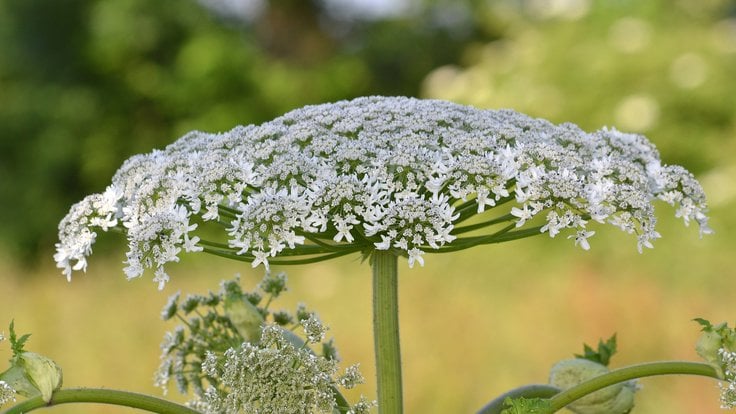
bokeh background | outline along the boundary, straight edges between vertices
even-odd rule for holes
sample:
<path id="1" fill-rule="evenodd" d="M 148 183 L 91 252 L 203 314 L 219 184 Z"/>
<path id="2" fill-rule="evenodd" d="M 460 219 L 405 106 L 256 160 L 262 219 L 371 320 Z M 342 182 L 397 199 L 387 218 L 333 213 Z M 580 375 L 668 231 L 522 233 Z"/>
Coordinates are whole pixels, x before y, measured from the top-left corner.
<path id="1" fill-rule="evenodd" d="M 147 277 L 127 282 L 122 274 L 123 242 L 113 234 L 100 237 L 87 273 L 67 283 L 51 261 L 57 223 L 72 203 L 89 193 L 102 191 L 124 158 L 166 145 L 189 130 L 222 131 L 239 124 L 261 123 L 302 105 L 376 94 L 440 98 L 484 108 L 511 108 L 557 122 L 574 122 L 591 131 L 606 126 L 645 134 L 658 146 L 666 163 L 683 164 L 700 178 L 709 197 L 714 235 L 700 240 L 695 228 L 685 228 L 664 205 L 659 211 L 662 239 L 640 256 L 634 238 L 600 227 L 587 253 L 573 247 L 571 241 L 541 237 L 444 256 L 427 256 L 425 268 L 411 269 L 400 263 L 401 318 L 406 410 L 410 413 L 471 413 L 508 388 L 545 380 L 551 364 L 617 332 L 620 349 L 613 366 L 658 359 L 698 359 L 693 349 L 699 330 L 692 317 L 734 322 L 736 199 L 736 3 L 731 0 L 464 0 L 0 0 L 0 327 L 14 319 L 20 333 L 32 332 L 28 348 L 54 358 L 64 369 L 65 385 L 120 388 L 156 394 L 151 377 L 158 364 L 158 342 L 170 326 L 158 320 L 159 310 L 173 291 L 204 292 L 240 272 L 246 285 L 254 286 L 263 274 L 245 265 L 196 256 L 187 257 L 170 272 L 174 277 L 162 294 Z M 356 391 L 374 397 L 370 316 L 370 271 L 356 256 L 336 261 L 287 269 L 292 286 L 281 307 L 305 301 L 329 324 L 346 363 L 361 362 L 369 383 Z M 670 378 L 643 379 L 635 413 L 719 413 L 717 384 L 707 378 Z M 128 410 L 93 406 L 51 408 L 52 413 L 122 413 Z M 0 361 L 10 357 L 7 342 L 0 345 Z"/>

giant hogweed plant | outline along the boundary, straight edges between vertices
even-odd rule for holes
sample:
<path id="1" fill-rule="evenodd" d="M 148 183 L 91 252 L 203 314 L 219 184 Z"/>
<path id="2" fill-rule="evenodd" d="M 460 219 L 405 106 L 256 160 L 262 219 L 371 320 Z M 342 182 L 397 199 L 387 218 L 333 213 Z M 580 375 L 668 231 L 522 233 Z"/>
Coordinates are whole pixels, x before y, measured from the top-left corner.
<path id="1" fill-rule="evenodd" d="M 16 413 L 59 403 L 92 401 L 126 405 L 166 413 L 212 412 L 235 413 L 317 412 L 364 413 L 375 404 L 365 399 L 350 405 L 339 392 L 362 381 L 356 365 L 340 372 L 333 342 L 324 342 L 325 328 L 315 313 L 299 308 L 294 313 L 270 311 L 269 306 L 284 288 L 284 277 L 270 275 L 270 266 L 306 264 L 352 254 L 362 256 L 371 267 L 378 413 L 402 413 L 402 393 L 397 294 L 398 260 L 406 257 L 409 266 L 424 264 L 427 253 L 443 253 L 542 235 L 565 239 L 586 251 L 598 228 L 614 227 L 632 235 L 640 252 L 659 238 L 653 204 L 657 199 L 671 205 L 686 224 L 696 222 L 701 234 L 708 234 L 705 198 L 699 182 L 683 167 L 663 164 L 655 147 L 644 137 L 606 128 L 589 134 L 572 124 L 557 125 L 508 110 L 480 110 L 447 102 L 396 97 L 369 97 L 297 109 L 263 125 L 240 126 L 219 135 L 193 131 L 162 150 L 132 157 L 123 164 L 104 193 L 90 195 L 72 207 L 59 226 L 60 241 L 54 258 L 66 277 L 84 269 L 98 233 L 112 231 L 124 234 L 128 243 L 124 272 L 132 280 L 150 271 L 160 289 L 171 280 L 165 267 L 185 254 L 202 252 L 263 267 L 267 274 L 258 291 L 245 293 L 235 281 L 224 282 L 218 293 L 172 297 L 163 312 L 164 319 L 177 318 L 183 325 L 165 336 L 157 384 L 165 386 L 173 379 L 180 391 L 193 394 L 187 407 L 155 397 L 104 389 L 63 389 L 59 368 L 48 358 L 23 351 L 23 343 L 11 329 L 12 367 L 0 376 L 0 402 L 10 402 L 18 394 L 32 397 L 6 411 Z M 578 413 L 626 413 L 632 409 L 637 378 L 654 375 L 685 374 L 708 376 L 721 381 L 723 408 L 736 406 L 736 335 L 730 327 L 701 320 L 704 332 L 697 349 L 707 362 L 656 362 L 609 370 L 607 364 L 616 347 L 613 339 L 600 344 L 597 351 L 587 345 L 583 354 L 555 365 L 548 384 L 523 386 L 499 397 L 480 409 L 481 413 L 551 413 L 566 407 Z"/>

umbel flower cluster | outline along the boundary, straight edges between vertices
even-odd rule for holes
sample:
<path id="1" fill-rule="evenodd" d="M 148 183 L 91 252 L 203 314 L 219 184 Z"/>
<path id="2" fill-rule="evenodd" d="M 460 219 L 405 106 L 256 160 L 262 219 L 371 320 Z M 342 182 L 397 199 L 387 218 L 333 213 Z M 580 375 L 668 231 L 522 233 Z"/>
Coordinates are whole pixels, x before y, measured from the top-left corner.
<path id="1" fill-rule="evenodd" d="M 424 252 L 445 252 L 546 233 L 553 237 L 563 233 L 587 250 L 591 222 L 610 224 L 636 236 L 640 251 L 658 237 L 652 203 L 656 198 L 676 207 L 676 215 L 699 224 L 702 233 L 708 233 L 703 190 L 691 174 L 682 167 L 662 164 L 656 149 L 645 137 L 605 128 L 589 134 L 570 123 L 558 125 L 509 110 L 482 110 L 443 101 L 393 97 L 369 97 L 297 109 L 262 125 L 240 126 L 221 134 L 191 132 L 163 150 L 127 159 L 104 193 L 90 195 L 74 206 L 60 224 L 60 239 L 54 259 L 69 279 L 73 270 L 84 270 L 98 231 L 119 230 L 127 236 L 128 246 L 125 273 L 132 279 L 151 267 L 161 287 L 168 279 L 164 265 L 179 260 L 180 253 L 201 251 L 267 266 L 271 263 L 303 263 L 359 252 L 366 255 L 375 250 L 391 250 L 408 258 L 408 264 L 423 263 Z"/>
<path id="2" fill-rule="evenodd" d="M 7 403 L 17 401 L 15 396 L 16 392 L 9 384 L 4 381 L 0 381 L 0 407 Z"/>
<path id="3" fill-rule="evenodd" d="M 736 352 L 732 352 L 720 347 L 718 354 L 721 359 L 723 367 L 726 367 L 723 371 L 724 375 L 724 381 L 719 382 L 719 387 L 721 391 L 721 408 L 726 409 L 732 409 L 736 408 Z"/>
<path id="4" fill-rule="evenodd" d="M 351 389 L 364 381 L 356 364 L 339 373 L 339 357 L 332 340 L 325 341 L 326 327 L 315 314 L 300 304 L 295 312 L 272 311 L 268 308 L 286 288 L 286 274 L 272 275 L 268 272 L 255 292 L 243 292 L 238 279 L 223 281 L 219 292 L 206 295 L 171 296 L 162 313 L 163 320 L 177 319 L 184 323 L 166 334 L 162 345 L 161 364 L 155 376 L 155 384 L 165 391 L 173 378 L 180 393 L 193 392 L 194 398 L 188 405 L 204 413 L 322 413 L 365 414 L 376 404 L 363 398 L 351 406 L 340 393 L 340 389 Z"/>

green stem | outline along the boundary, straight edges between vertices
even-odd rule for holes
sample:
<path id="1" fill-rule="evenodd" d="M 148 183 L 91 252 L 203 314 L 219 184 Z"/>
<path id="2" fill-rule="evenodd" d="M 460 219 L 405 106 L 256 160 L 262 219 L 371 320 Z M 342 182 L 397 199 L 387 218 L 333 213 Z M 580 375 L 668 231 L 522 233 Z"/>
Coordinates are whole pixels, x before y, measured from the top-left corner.
<path id="1" fill-rule="evenodd" d="M 490 235 L 460 238 L 453 241 L 449 247 L 443 247 L 432 252 L 435 253 L 445 253 L 457 251 L 481 245 L 500 243 L 543 234 L 541 231 L 541 226 L 523 230 L 511 231 L 516 225 L 513 223 Z"/>
<path id="2" fill-rule="evenodd" d="M 350 409 L 350 405 L 349 403 L 336 387 L 333 386 L 332 389 L 335 399 L 336 404 L 336 408 L 339 413 L 343 414 L 347 413 Z"/>
<path id="3" fill-rule="evenodd" d="M 162 414 L 198 414 L 198 412 L 185 406 L 163 399 L 147 395 L 123 391 L 106 389 L 74 388 L 56 390 L 52 395 L 51 400 L 47 403 L 39 396 L 31 398 L 8 409 L 2 414 L 22 414 L 36 409 L 69 403 L 98 403 L 124 406 Z"/>
<path id="4" fill-rule="evenodd" d="M 374 337 L 377 377 L 378 403 L 379 414 L 402 414 L 402 392 L 400 350 L 398 318 L 398 303 L 397 256 L 387 251 L 373 251 L 371 264 L 373 272 L 373 317 Z"/>
<path id="5" fill-rule="evenodd" d="M 568 389 L 556 395 L 550 399 L 552 411 L 553 413 L 561 409 L 571 403 L 593 392 L 612 385 L 634 379 L 651 376 L 679 374 L 705 376 L 720 379 L 715 368 L 708 364 L 704 363 L 681 361 L 666 361 L 662 362 L 656 362 L 639 364 L 617 369 L 605 374 L 596 377 Z"/>
<path id="6" fill-rule="evenodd" d="M 510 214 L 505 215 L 501 216 L 494 219 L 470 225 L 459 227 L 454 228 L 451 234 L 455 235 L 468 232 L 475 230 L 492 225 L 509 221 L 516 219 L 516 217 Z"/>
<path id="7" fill-rule="evenodd" d="M 272 259 L 267 262 L 273 265 L 294 265 L 314 263 L 354 253 L 359 251 L 359 248 L 352 248 L 332 253 L 300 259 L 285 259 L 287 260 Z M 210 254 L 238 261 L 251 263 L 256 259 L 252 256 L 246 255 L 240 255 L 219 249 L 211 248 L 203 245 L 203 251 Z M 289 252 L 281 253 L 281 256 L 290 256 Z"/>

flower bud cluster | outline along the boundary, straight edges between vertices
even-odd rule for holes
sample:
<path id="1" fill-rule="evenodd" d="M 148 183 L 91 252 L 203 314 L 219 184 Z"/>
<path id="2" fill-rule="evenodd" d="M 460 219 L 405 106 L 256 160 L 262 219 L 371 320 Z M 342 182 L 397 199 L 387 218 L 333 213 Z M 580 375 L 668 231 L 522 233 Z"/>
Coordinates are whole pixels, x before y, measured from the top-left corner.
<path id="1" fill-rule="evenodd" d="M 206 295 L 190 295 L 183 299 L 179 293 L 171 297 L 161 313 L 165 320 L 176 318 L 185 323 L 166 334 L 162 345 L 161 364 L 155 378 L 156 385 L 166 390 L 172 378 L 181 393 L 186 394 L 191 389 L 194 395 L 191 405 L 196 409 L 206 413 L 236 413 L 240 412 L 293 413 L 331 412 L 340 404 L 341 412 L 367 413 L 372 403 L 363 399 L 351 407 L 336 395 L 338 388 L 349 389 L 364 381 L 356 365 L 347 368 L 341 375 L 338 371 L 339 358 L 331 340 L 324 341 L 327 328 L 312 311 L 300 304 L 294 313 L 283 311 L 273 312 L 268 309 L 273 300 L 286 290 L 286 274 L 267 274 L 259 284 L 257 292 L 243 292 L 238 279 L 222 282 L 219 292 Z M 299 326 L 303 331 L 303 337 L 297 334 Z"/>
<path id="2" fill-rule="evenodd" d="M 736 351 L 729 351 L 721 347 L 718 352 L 723 370 L 725 384 L 723 381 L 718 384 L 721 391 L 721 408 L 726 409 L 732 409 L 736 408 Z"/>
<path id="3" fill-rule="evenodd" d="M 639 251 L 658 237 L 652 200 L 659 199 L 675 207 L 677 216 L 700 225 L 701 233 L 709 233 L 704 195 L 698 182 L 683 167 L 663 165 L 654 146 L 643 137 L 606 128 L 590 134 L 571 124 L 556 125 L 509 110 L 480 110 L 447 102 L 397 97 L 369 97 L 297 109 L 263 125 L 239 127 L 219 135 L 193 131 L 161 151 L 132 157 L 121 167 L 104 193 L 91 195 L 74 206 L 60 224 L 60 238 L 55 259 L 68 278 L 73 270 L 84 270 L 98 231 L 118 229 L 126 234 L 128 245 L 126 275 L 139 277 L 147 267 L 153 269 L 160 287 L 169 279 L 163 266 L 179 260 L 180 253 L 203 251 L 257 264 L 305 262 L 295 256 L 323 259 L 356 252 L 391 250 L 408 257 L 409 264 L 423 263 L 422 255 L 429 251 L 448 251 L 546 233 L 553 237 L 567 231 L 580 247 L 589 248 L 589 222 L 607 223 L 637 236 Z M 507 227 L 475 236 L 467 235 L 503 223 Z M 496 212 L 487 220 L 470 220 L 490 211 Z M 221 241 L 204 240 L 205 235 L 220 234 Z"/>
<path id="4" fill-rule="evenodd" d="M 10 385 L 4 381 L 0 380 L 0 408 L 7 403 L 16 401 L 16 393 L 14 389 Z"/>
<path id="5" fill-rule="evenodd" d="M 356 367 L 349 368 L 344 375 L 338 375 L 338 361 L 317 356 L 308 348 L 296 345 L 285 336 L 283 329 L 275 325 L 268 324 L 263 327 L 261 341 L 257 344 L 245 342 L 239 348 L 230 348 L 222 355 L 212 352 L 208 353 L 202 366 L 203 371 L 210 377 L 215 378 L 219 381 L 219 388 L 211 387 L 195 406 L 206 413 L 233 413 L 248 412 L 279 413 L 332 413 L 337 406 L 334 387 L 339 385 L 347 389 L 363 382 L 363 377 L 358 373 Z"/>
<path id="6" fill-rule="evenodd" d="M 696 345 L 696 352 L 710 364 L 715 368 L 719 376 L 723 381 L 719 382 L 721 404 L 721 408 L 728 409 L 736 408 L 736 328 L 729 327 L 727 323 L 723 322 L 715 325 L 704 319 L 698 318 L 694 320 L 702 326 L 702 333 Z"/>

